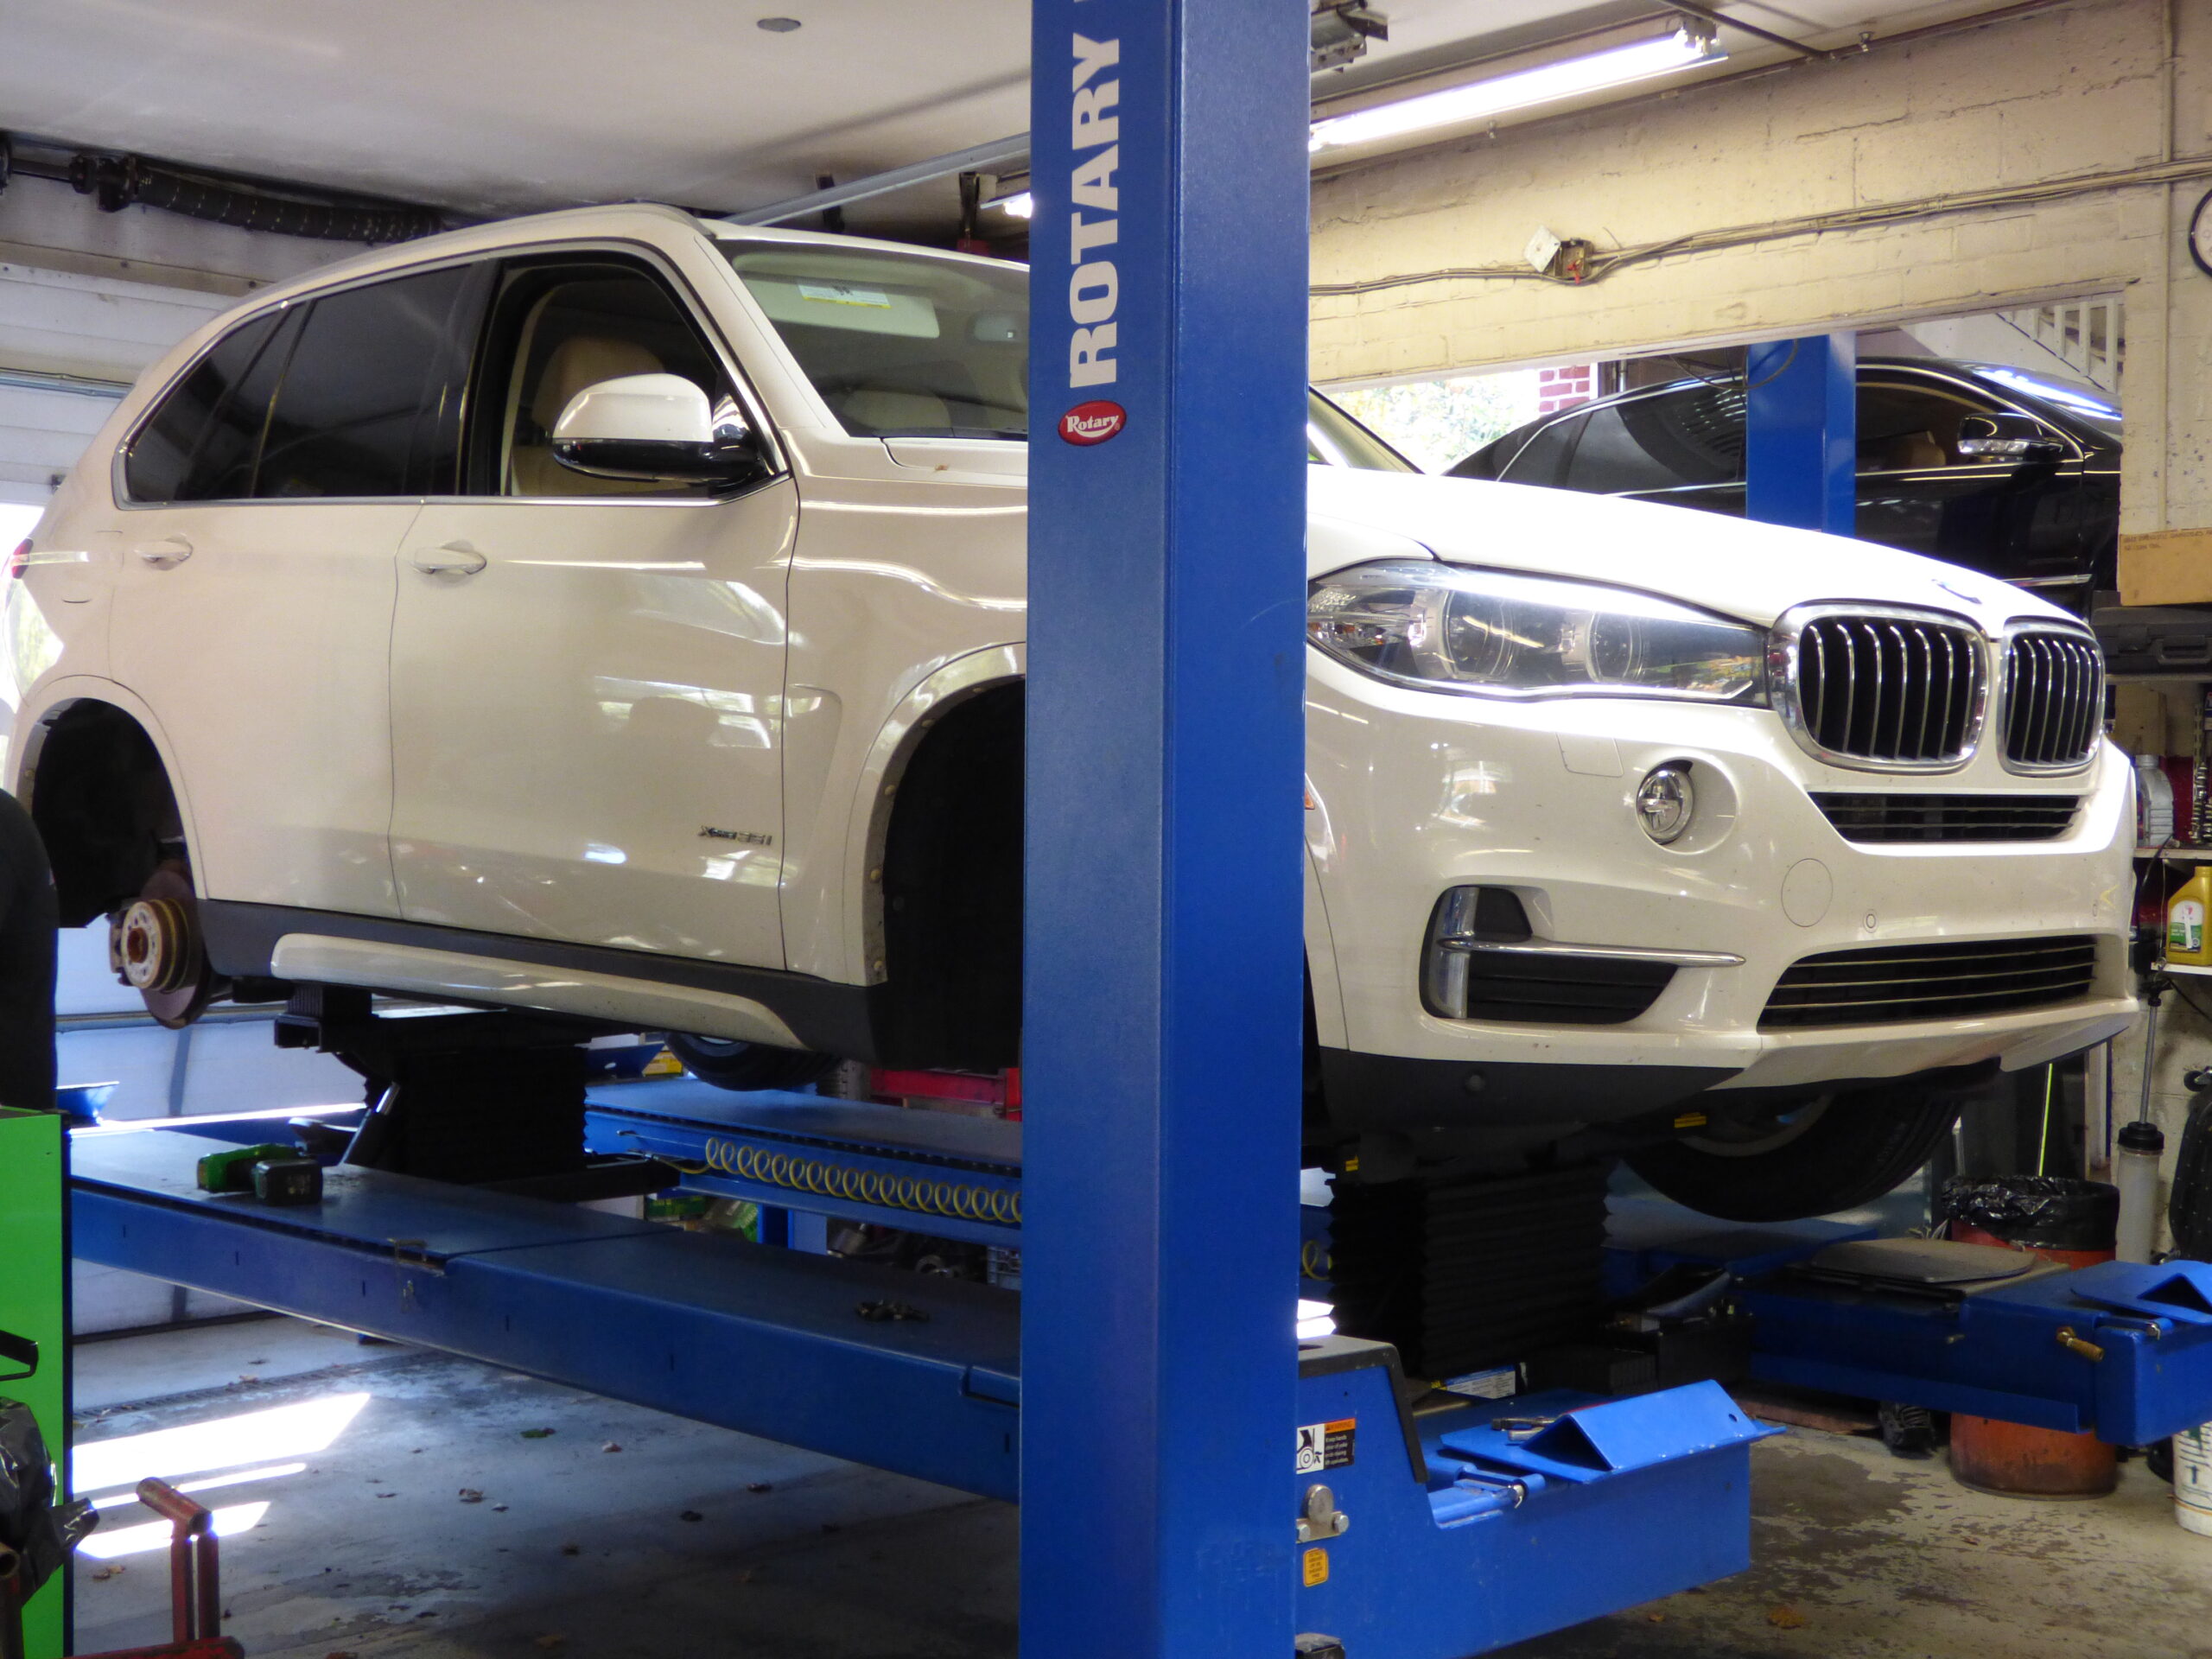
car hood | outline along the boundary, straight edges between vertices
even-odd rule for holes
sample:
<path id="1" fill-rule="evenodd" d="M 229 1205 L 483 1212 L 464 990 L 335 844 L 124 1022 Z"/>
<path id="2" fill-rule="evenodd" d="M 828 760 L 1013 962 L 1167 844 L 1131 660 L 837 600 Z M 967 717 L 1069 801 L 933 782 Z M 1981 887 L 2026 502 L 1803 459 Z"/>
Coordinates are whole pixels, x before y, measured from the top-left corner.
<path id="1" fill-rule="evenodd" d="M 1616 584 L 1669 597 L 1763 626 L 1795 605 L 1817 600 L 1906 605 L 1965 613 L 1993 632 L 2010 618 L 2070 616 L 2063 609 L 1989 575 L 1874 543 L 1661 504 L 1491 481 L 1310 466 L 1308 576 L 1381 558 L 1432 556 L 1444 562 Z"/>

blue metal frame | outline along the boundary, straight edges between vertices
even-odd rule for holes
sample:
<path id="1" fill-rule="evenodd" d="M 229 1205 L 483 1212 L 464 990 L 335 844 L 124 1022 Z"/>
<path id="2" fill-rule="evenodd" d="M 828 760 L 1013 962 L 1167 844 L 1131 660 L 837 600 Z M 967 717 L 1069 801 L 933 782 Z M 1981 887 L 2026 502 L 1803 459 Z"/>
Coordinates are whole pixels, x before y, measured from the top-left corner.
<path id="1" fill-rule="evenodd" d="M 1281 1659 L 1292 1644 L 1292 1554 L 1281 1477 L 1296 1408 L 1293 1284 L 1282 1267 L 1296 1248 L 1300 1071 L 1308 48 L 1306 8 L 1274 0 L 1035 0 L 1033 9 L 1032 322 L 1024 1093 L 1027 1106 L 1022 1650 L 1034 1659 L 1099 1654 Z"/>
<path id="2" fill-rule="evenodd" d="M 1351 1654 L 1401 1659 L 1462 1659 L 1745 1569 L 1749 1563 L 1749 1446 L 1779 1431 L 1757 1427 L 1711 1382 L 1618 1402 L 1559 1391 L 1476 1402 L 1405 1421 L 1395 1352 L 1376 1344 L 1319 1344 L 1300 1388 L 1300 1423 L 1337 1432 L 1323 1440 L 1347 1462 L 1299 1471 L 1281 1502 L 1295 1515 L 1313 1483 L 1325 1483 L 1351 1523 L 1342 1536 L 1313 1541 L 1302 1553 L 1296 1628 L 1338 1638 Z"/>
<path id="3" fill-rule="evenodd" d="M 1854 532 L 1856 491 L 1856 335 L 1845 333 L 1761 343 L 1750 347 L 1747 358 L 1745 515 L 1751 519 L 1847 536 Z"/>
<path id="4" fill-rule="evenodd" d="M 454 1352 L 620 1399 L 995 1497 L 1016 1496 L 1020 1300 L 1009 1291 L 631 1221 L 579 1208 L 365 1170 L 330 1169 L 321 1203 L 284 1209 L 195 1189 L 193 1166 L 212 1141 L 180 1129 L 77 1137 L 73 1145 L 73 1245 L 78 1257 L 402 1341 Z M 861 1304 L 894 1301 L 918 1317 L 871 1321 Z"/>

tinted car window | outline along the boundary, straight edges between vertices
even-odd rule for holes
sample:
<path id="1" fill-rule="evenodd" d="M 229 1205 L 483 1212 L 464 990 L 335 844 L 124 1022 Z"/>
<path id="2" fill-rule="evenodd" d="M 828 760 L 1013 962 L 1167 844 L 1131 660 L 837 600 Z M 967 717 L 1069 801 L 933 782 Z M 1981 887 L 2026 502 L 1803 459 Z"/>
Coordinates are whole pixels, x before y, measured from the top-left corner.
<path id="1" fill-rule="evenodd" d="M 476 493 L 532 497 L 630 495 L 698 496 L 712 493 L 709 486 L 596 478 L 563 467 L 551 454 L 550 431 L 577 393 L 605 380 L 648 373 L 673 373 L 701 387 L 712 407 L 724 405 L 734 396 L 719 361 L 684 307 L 658 279 L 627 264 L 526 264 L 509 269 L 494 309 L 483 404 L 487 417 L 480 439 Z"/>
<path id="2" fill-rule="evenodd" d="M 1857 395 L 1858 467 L 1861 473 L 1916 470 L 1986 463 L 1975 457 L 1961 457 L 1956 448 L 1960 423 L 1967 416 L 1988 412 L 1989 406 L 1930 388 L 1897 384 L 1870 384 L 1861 381 Z"/>
<path id="3" fill-rule="evenodd" d="M 444 374 L 448 323 L 470 272 L 464 267 L 453 267 L 328 295 L 313 302 L 283 378 L 264 443 L 253 494 L 262 498 L 375 497 L 416 493 L 430 486 L 410 475 L 425 396 Z"/>
<path id="4" fill-rule="evenodd" d="M 219 499 L 249 493 L 252 468 L 270 401 L 291 334 L 276 341 L 279 327 L 289 320 L 286 312 L 273 312 L 248 321 L 219 340 L 164 398 L 132 442 L 124 467 L 125 493 L 132 501 L 145 503 Z"/>
<path id="5" fill-rule="evenodd" d="M 1554 422 L 1537 431 L 1499 473 L 1500 479 L 1516 483 L 1556 486 L 1562 482 L 1568 461 L 1586 416 L 1578 415 Z"/>
<path id="6" fill-rule="evenodd" d="M 1565 480 L 1570 488 L 1594 493 L 1653 491 L 1732 481 L 1741 477 L 1744 445 L 1743 392 L 1738 385 L 1700 385 L 1635 398 L 1592 410 L 1570 460 Z"/>

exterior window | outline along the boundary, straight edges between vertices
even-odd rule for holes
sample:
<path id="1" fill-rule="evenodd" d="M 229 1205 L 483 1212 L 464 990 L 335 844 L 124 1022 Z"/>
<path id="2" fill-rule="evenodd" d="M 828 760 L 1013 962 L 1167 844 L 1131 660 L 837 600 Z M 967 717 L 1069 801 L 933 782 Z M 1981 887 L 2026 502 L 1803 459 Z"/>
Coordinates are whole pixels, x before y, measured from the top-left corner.
<path id="1" fill-rule="evenodd" d="M 1978 457 L 1961 457 L 1956 448 L 1960 423 L 1967 416 L 1988 413 L 1990 406 L 1925 387 L 1860 383 L 1857 401 L 1857 463 L 1859 473 L 1907 471 L 1989 464 Z"/>
<path id="2" fill-rule="evenodd" d="M 238 498 L 250 493 L 253 466 L 271 397 L 293 330 L 293 315 L 279 310 L 252 318 L 220 340 L 167 396 L 133 439 L 124 466 L 124 493 L 136 503 L 193 502 Z"/>
<path id="3" fill-rule="evenodd" d="M 592 264 L 521 264 L 509 268 L 495 308 L 480 404 L 489 416 L 476 439 L 475 493 L 537 498 L 636 495 L 707 497 L 710 486 L 595 478 L 563 467 L 553 457 L 550 437 L 562 413 L 578 393 L 605 380 L 647 373 L 671 373 L 694 382 L 717 408 L 734 395 L 715 355 L 684 308 L 662 283 L 632 265 L 595 261 Z"/>
<path id="4" fill-rule="evenodd" d="M 290 357 L 270 417 L 253 494 L 264 499 L 378 497 L 427 493 L 435 487 L 439 423 L 421 419 L 424 410 L 442 402 L 448 324 L 470 272 L 456 266 L 336 293 L 314 301 Z"/>
<path id="5" fill-rule="evenodd" d="M 1743 394 L 1740 387 L 1700 386 L 1633 398 L 1592 412 L 1567 467 L 1567 486 L 1582 492 L 1612 493 L 1656 491 L 1733 481 L 1741 478 L 1744 442 Z"/>
<path id="6" fill-rule="evenodd" d="M 1498 474 L 1502 480 L 1516 483 L 1551 486 L 1561 485 L 1575 440 L 1588 416 L 1578 413 L 1552 423 L 1535 434 Z"/>

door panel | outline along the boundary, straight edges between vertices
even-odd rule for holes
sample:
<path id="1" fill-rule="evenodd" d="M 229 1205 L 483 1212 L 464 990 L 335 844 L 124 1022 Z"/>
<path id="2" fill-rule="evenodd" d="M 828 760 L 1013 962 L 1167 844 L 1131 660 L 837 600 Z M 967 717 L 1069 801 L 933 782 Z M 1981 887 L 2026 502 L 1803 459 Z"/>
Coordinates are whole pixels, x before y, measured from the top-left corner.
<path id="1" fill-rule="evenodd" d="M 192 854 L 199 891 L 219 899 L 394 916 L 397 906 L 387 842 L 391 776 L 386 709 L 395 555 L 420 504 L 404 499 L 331 505 L 249 502 L 155 507 L 127 514 L 110 633 L 116 677 L 151 708 L 175 754 L 200 833 Z"/>
<path id="2" fill-rule="evenodd" d="M 768 966 L 783 965 L 778 907 L 785 581 L 797 523 L 797 491 L 787 478 L 732 502 L 493 499 L 429 503 L 409 537 L 400 562 L 392 705 L 397 794 L 392 835 L 405 917 L 420 922 Z"/>

